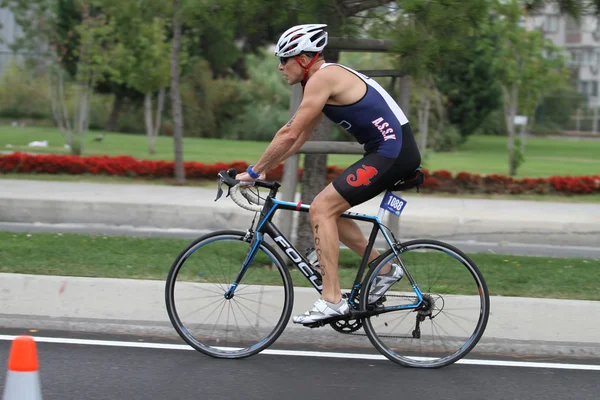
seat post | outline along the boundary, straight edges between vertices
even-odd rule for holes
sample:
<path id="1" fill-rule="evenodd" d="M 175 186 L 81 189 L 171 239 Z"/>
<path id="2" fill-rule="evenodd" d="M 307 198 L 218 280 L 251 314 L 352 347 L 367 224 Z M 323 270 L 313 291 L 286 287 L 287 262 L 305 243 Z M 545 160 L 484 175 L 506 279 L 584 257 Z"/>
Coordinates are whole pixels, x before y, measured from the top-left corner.
<path id="1" fill-rule="evenodd" d="M 383 206 L 383 202 L 380 206 L 379 210 L 378 215 L 377 215 L 381 223 L 385 222 L 384 221 L 385 212 L 386 210 L 381 206 Z M 385 197 L 385 196 L 389 191 L 390 190 L 386 190 L 384 193 L 384 199 Z"/>

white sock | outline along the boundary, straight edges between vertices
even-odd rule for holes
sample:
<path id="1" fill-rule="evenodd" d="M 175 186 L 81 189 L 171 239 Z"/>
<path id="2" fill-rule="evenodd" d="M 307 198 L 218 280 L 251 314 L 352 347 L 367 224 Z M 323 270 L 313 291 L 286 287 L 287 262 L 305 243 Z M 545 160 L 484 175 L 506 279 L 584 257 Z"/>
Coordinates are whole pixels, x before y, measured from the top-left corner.
<path id="1" fill-rule="evenodd" d="M 344 299 L 341 299 L 340 302 L 336 303 L 332 303 L 328 301 L 325 300 L 326 304 L 331 308 L 335 310 L 337 310 L 343 305 Z"/>

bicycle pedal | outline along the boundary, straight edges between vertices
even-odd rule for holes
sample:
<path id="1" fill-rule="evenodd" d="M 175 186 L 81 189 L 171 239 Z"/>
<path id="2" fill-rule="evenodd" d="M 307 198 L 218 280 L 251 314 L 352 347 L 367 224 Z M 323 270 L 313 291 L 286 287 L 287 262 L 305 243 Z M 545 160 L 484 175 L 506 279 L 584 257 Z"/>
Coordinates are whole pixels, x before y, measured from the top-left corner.
<path id="1" fill-rule="evenodd" d="M 305 324 L 301 324 L 305 327 L 311 328 L 312 329 L 321 327 L 325 325 L 324 321 L 318 321 L 314 322 Z"/>
<path id="2" fill-rule="evenodd" d="M 328 325 L 333 322 L 338 321 L 336 320 L 346 319 L 348 318 L 347 314 L 346 316 L 339 316 L 321 320 L 310 323 L 302 324 L 303 326 L 311 328 L 317 328 L 322 327 Z"/>

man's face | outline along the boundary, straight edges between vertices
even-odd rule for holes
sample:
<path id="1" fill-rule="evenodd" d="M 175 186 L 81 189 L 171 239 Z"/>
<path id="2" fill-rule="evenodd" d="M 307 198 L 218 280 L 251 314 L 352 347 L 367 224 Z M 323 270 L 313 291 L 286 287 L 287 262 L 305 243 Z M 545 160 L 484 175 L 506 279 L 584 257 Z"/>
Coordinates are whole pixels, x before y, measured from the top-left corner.
<path id="1" fill-rule="evenodd" d="M 303 78 L 304 73 L 303 69 L 297 61 L 292 57 L 288 57 L 286 58 L 280 57 L 279 64 L 278 68 L 284 78 L 285 78 L 289 85 L 293 85 L 299 83 Z M 305 66 L 307 62 L 306 57 L 304 54 L 297 56 L 298 60 Z"/>

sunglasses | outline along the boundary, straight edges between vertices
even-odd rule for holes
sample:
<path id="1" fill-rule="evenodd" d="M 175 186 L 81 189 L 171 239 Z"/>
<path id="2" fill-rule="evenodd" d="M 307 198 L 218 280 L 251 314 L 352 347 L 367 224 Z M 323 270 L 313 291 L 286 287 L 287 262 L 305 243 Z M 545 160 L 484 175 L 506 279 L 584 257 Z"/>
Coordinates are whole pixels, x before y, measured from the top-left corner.
<path id="1" fill-rule="evenodd" d="M 280 64 L 282 65 L 286 65 L 286 64 L 290 58 L 291 57 L 280 57 L 279 60 L 280 60 Z"/>

